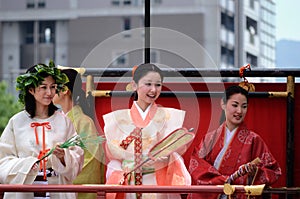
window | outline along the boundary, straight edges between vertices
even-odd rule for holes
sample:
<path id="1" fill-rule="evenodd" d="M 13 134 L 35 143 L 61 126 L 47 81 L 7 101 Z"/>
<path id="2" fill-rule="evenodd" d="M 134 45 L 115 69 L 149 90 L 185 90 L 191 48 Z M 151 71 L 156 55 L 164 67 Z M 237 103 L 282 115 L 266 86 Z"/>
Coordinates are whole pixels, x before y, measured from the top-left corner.
<path id="1" fill-rule="evenodd" d="M 132 5 L 132 0 L 112 0 L 111 3 L 113 6 L 122 6 L 120 5 L 128 6 Z"/>
<path id="2" fill-rule="evenodd" d="M 46 3 L 45 0 L 27 0 L 26 6 L 28 7 L 26 8 L 44 8 L 46 7 Z"/>
<path id="3" fill-rule="evenodd" d="M 249 4 L 251 9 L 254 9 L 254 1 L 256 0 L 248 0 L 250 1 Z"/>
<path id="4" fill-rule="evenodd" d="M 131 29 L 131 19 L 129 17 L 125 17 L 123 20 L 123 31 L 126 31 L 123 33 L 124 37 L 130 37 L 131 35 L 129 31 L 127 31 Z"/>
<path id="5" fill-rule="evenodd" d="M 120 0 L 112 0 L 111 2 L 113 6 L 119 6 L 120 4 Z"/>
<path id="6" fill-rule="evenodd" d="M 230 16 L 222 12 L 221 15 L 221 23 L 226 29 L 231 31 L 234 32 L 234 17 L 232 16 Z"/>
<path id="7" fill-rule="evenodd" d="M 255 35 L 257 32 L 257 22 L 254 20 L 248 17 L 247 16 L 246 27 L 247 25 L 247 30 L 251 31 L 250 30 L 252 27 Z"/>
<path id="8" fill-rule="evenodd" d="M 39 34 L 36 36 L 39 38 L 38 42 L 41 43 L 54 43 L 55 39 L 55 22 L 53 21 L 40 21 L 38 25 L 39 29 Z M 25 33 L 24 36 L 24 43 L 26 44 L 30 44 L 34 43 L 34 22 L 32 21 L 28 21 L 30 22 L 26 22 L 22 23 L 23 28 Z"/>
<path id="9" fill-rule="evenodd" d="M 123 5 L 131 5 L 131 0 L 123 0 Z"/>
<path id="10" fill-rule="evenodd" d="M 39 42 L 42 43 L 54 43 L 55 27 L 55 23 L 52 21 L 41 21 L 39 25 Z"/>
<path id="11" fill-rule="evenodd" d="M 249 38 L 250 36 L 249 40 L 251 44 L 255 44 L 255 39 L 254 41 L 255 36 L 257 33 L 257 22 L 254 20 L 248 17 L 247 16 L 247 21 L 246 23 L 247 29 L 249 33 Z"/>
<path id="12" fill-rule="evenodd" d="M 112 65 L 115 66 L 123 66 L 128 65 L 128 54 L 126 54 L 123 52 L 114 52 L 113 55 L 113 60 L 114 60 Z"/>
<path id="13" fill-rule="evenodd" d="M 154 2 L 154 5 L 162 4 L 162 0 L 154 0 L 153 4 Z"/>
<path id="14" fill-rule="evenodd" d="M 45 0 L 39 0 L 38 3 L 38 8 L 45 8 L 46 5 Z"/>
<path id="15" fill-rule="evenodd" d="M 27 5 L 26 3 L 27 8 L 34 8 L 35 7 L 35 3 L 34 0 L 27 0 Z"/>
<path id="16" fill-rule="evenodd" d="M 33 34 L 34 27 L 34 23 L 31 21 L 27 22 L 23 22 L 22 27 L 23 25 L 24 35 L 24 43 L 26 44 L 30 44 L 34 43 L 34 32 Z"/>
<path id="17" fill-rule="evenodd" d="M 46 28 L 44 33 L 45 35 L 45 43 L 50 43 L 51 37 L 51 29 L 50 28 Z"/>
<path id="18" fill-rule="evenodd" d="M 153 63 L 159 63 L 160 62 L 159 57 L 159 51 L 155 50 L 150 50 L 150 62 Z"/>
<path id="19" fill-rule="evenodd" d="M 257 67 L 258 62 L 256 61 L 258 61 L 256 56 L 253 55 L 249 53 L 246 53 L 246 57 L 247 63 L 250 63 L 253 67 Z"/>
<path id="20" fill-rule="evenodd" d="M 132 29 L 131 28 L 131 21 L 129 17 L 124 18 L 124 22 L 123 20 L 124 24 L 123 29 L 124 31 Z"/>
<path id="21" fill-rule="evenodd" d="M 225 47 L 222 46 L 221 49 L 221 61 L 226 64 L 230 65 L 234 65 L 234 51 L 233 49 L 229 49 Z"/>

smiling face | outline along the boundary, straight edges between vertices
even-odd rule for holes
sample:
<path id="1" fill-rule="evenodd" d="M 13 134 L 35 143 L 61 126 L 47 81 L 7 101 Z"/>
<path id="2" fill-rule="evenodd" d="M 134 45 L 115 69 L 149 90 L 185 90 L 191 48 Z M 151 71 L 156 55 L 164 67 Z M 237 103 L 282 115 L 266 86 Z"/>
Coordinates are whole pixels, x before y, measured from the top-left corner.
<path id="1" fill-rule="evenodd" d="M 248 105 L 246 96 L 240 93 L 239 93 L 229 96 L 231 97 L 227 100 L 227 104 L 222 101 L 221 102 L 222 109 L 225 111 L 226 123 L 227 128 L 231 131 L 240 125 L 243 121 L 247 112 Z"/>
<path id="2" fill-rule="evenodd" d="M 162 80 L 160 74 L 156 72 L 150 71 L 137 82 L 139 83 L 132 82 L 132 88 L 137 92 L 138 96 L 137 103 L 140 107 L 142 110 L 146 110 L 146 108 L 158 98 L 161 92 L 162 86 Z"/>
<path id="3" fill-rule="evenodd" d="M 34 88 L 30 88 L 29 91 L 34 97 L 36 101 L 36 105 L 39 106 L 48 106 L 51 102 L 53 98 L 56 93 L 57 85 L 55 82 L 55 81 L 52 76 L 47 76 L 49 77 L 44 78 L 44 80 L 38 87 Z"/>

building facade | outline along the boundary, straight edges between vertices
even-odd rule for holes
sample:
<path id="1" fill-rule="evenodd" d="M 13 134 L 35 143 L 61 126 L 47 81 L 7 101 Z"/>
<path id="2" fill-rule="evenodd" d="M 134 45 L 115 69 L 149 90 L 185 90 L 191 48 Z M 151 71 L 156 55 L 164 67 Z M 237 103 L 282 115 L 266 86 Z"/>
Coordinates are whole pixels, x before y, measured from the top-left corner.
<path id="1" fill-rule="evenodd" d="M 56 64 L 78 67 L 130 67 L 143 62 L 144 52 L 144 0 L 71 0 L 67 1 L 49 0 L 0 0 L 0 48 L 1 78 L 12 83 L 19 71 L 39 62 L 46 63 L 52 58 Z M 260 67 L 271 68 L 275 67 L 275 3 L 271 0 L 183 0 L 151 0 L 151 27 L 157 27 L 159 31 L 150 33 L 151 62 L 159 63 L 171 67 L 188 67 L 205 68 L 216 67 L 221 69 L 236 68 L 249 63 L 254 67 Z"/>

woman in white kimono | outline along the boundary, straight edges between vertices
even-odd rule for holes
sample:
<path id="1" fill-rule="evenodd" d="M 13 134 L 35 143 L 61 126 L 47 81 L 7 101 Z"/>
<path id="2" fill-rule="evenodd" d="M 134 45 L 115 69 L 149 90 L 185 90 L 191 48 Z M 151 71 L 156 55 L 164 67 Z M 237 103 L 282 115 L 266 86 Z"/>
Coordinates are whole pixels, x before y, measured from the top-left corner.
<path id="1" fill-rule="evenodd" d="M 123 178 L 124 173 L 128 172 L 146 158 L 149 151 L 152 147 L 175 130 L 182 127 L 185 115 L 184 111 L 172 108 L 159 107 L 155 102 L 161 93 L 163 78 L 161 70 L 156 66 L 152 64 L 142 64 L 135 69 L 133 76 L 132 87 L 135 92 L 135 100 L 132 105 L 131 109 L 127 109 L 114 111 L 103 116 L 105 124 L 104 130 L 107 141 L 107 156 L 110 160 L 107 166 L 107 171 L 106 176 L 107 180 L 107 184 L 118 184 Z M 186 169 L 181 157 L 177 152 L 173 152 L 170 156 L 159 158 L 154 161 L 150 161 L 127 176 L 124 184 L 147 185 L 191 185 L 190 175 Z M 107 198 L 180 198 L 180 194 L 138 193 L 129 193 L 125 194 L 107 194 Z"/>
<path id="2" fill-rule="evenodd" d="M 90 114 L 89 109 L 84 90 L 82 88 L 82 80 L 80 76 L 76 70 L 72 69 L 65 69 L 60 71 L 68 76 L 69 82 L 65 83 L 66 89 L 56 94 L 53 100 L 54 103 L 61 106 L 63 112 L 72 122 L 78 134 L 88 136 L 92 139 L 96 139 L 98 133 L 95 124 L 93 120 L 89 115 Z M 92 142 L 88 144 L 86 149 L 84 149 L 84 164 L 81 172 L 73 182 L 73 184 L 103 184 L 105 179 L 104 166 L 104 151 L 101 144 Z M 78 193 L 78 199 L 96 199 L 96 193 Z"/>
<path id="3" fill-rule="evenodd" d="M 27 70 L 26 74 L 20 75 L 17 79 L 17 89 L 20 90 L 19 99 L 25 106 L 26 109 L 14 115 L 9 121 L 0 139 L 0 183 L 3 184 L 71 184 L 81 170 L 83 163 L 83 150 L 77 146 L 73 146 L 65 149 L 58 146 L 76 134 L 76 132 L 70 120 L 58 111 L 52 100 L 56 92 L 63 88 L 63 84 L 67 82 L 68 78 L 64 75 L 60 73 L 59 69 L 55 68 L 54 63 L 50 62 L 49 66 L 42 64 L 35 65 Z M 31 199 L 35 197 L 42 198 L 49 198 L 49 194 L 51 198 L 64 199 L 76 198 L 77 193 L 58 193 L 52 192 L 47 194 L 41 193 L 26 193 L 18 192 L 16 193 L 6 192 L 3 198 L 24 199 Z M 36 162 L 46 154 L 52 147 L 55 147 L 53 154 L 39 162 Z"/>

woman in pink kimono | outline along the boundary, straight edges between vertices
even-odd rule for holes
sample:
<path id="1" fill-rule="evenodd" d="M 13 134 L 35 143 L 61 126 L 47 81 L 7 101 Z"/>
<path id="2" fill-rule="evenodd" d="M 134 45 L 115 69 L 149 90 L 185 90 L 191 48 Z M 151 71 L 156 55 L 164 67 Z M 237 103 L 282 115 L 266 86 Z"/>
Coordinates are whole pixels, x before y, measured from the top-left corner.
<path id="1" fill-rule="evenodd" d="M 225 94 L 221 102 L 221 106 L 225 114 L 225 120 L 218 129 L 206 134 L 199 146 L 195 147 L 190 162 L 189 169 L 192 179 L 192 184 L 197 185 L 222 185 L 226 182 L 237 185 L 242 185 L 263 184 L 270 185 L 277 181 L 281 174 L 281 170 L 278 163 L 272 155 L 267 146 L 260 136 L 247 128 L 243 122 L 248 108 L 248 92 L 239 86 L 232 86 L 226 89 Z M 200 193 L 202 194 L 190 194 L 189 199 L 215 199 L 224 198 L 224 195 Z M 238 194 L 235 198 L 240 199 L 248 197 L 244 194 Z M 253 162 L 255 158 L 260 158 L 260 162 Z"/>
<path id="2" fill-rule="evenodd" d="M 107 184 L 119 184 L 123 178 L 123 174 L 131 170 L 143 160 L 146 158 L 149 151 L 153 146 L 178 128 L 182 127 L 185 115 L 185 111 L 169 108 L 159 107 L 155 102 L 161 93 L 163 78 L 161 70 L 156 66 L 152 64 L 142 64 L 135 69 L 133 76 L 132 87 L 135 92 L 135 100 L 132 105 L 131 109 L 127 109 L 114 111 L 103 116 L 105 124 L 104 130 L 107 141 L 107 155 L 109 159 L 106 176 L 107 180 Z M 169 157 L 162 157 L 148 163 L 130 173 L 125 180 L 124 184 L 147 185 L 190 185 L 191 181 L 190 176 L 185 167 L 182 158 L 177 152 L 173 152 Z M 128 193 L 123 195 L 111 194 L 107 194 L 107 198 L 180 198 L 179 194 L 140 193 Z"/>
<path id="3" fill-rule="evenodd" d="M 54 66 L 53 62 L 50 62 L 49 66 L 42 64 L 36 65 L 27 70 L 26 74 L 20 75 L 17 79 L 17 87 L 20 91 L 19 97 L 19 101 L 25 105 L 25 110 L 14 115 L 9 121 L 0 139 L 0 184 L 71 184 L 81 170 L 83 163 L 83 150 L 79 147 L 75 146 L 65 149 L 58 146 L 76 134 L 76 132 L 70 120 L 58 111 L 56 106 L 51 102 L 57 91 L 61 89 L 68 79 Z M 37 192 L 33 193 L 17 192 L 16 193 L 6 192 L 4 198 L 22 199 L 43 198 L 69 199 L 76 198 L 76 193 L 41 193 Z M 47 153 L 52 147 L 55 147 L 53 154 L 39 162 L 36 162 Z"/>

